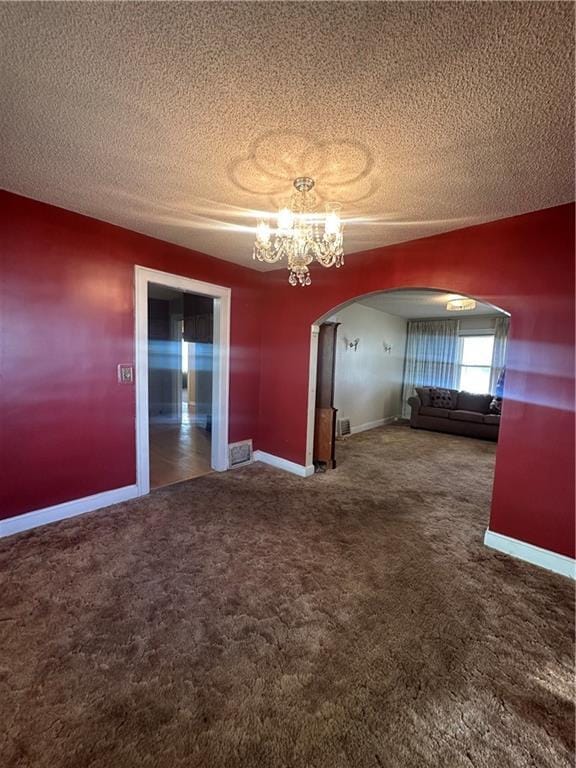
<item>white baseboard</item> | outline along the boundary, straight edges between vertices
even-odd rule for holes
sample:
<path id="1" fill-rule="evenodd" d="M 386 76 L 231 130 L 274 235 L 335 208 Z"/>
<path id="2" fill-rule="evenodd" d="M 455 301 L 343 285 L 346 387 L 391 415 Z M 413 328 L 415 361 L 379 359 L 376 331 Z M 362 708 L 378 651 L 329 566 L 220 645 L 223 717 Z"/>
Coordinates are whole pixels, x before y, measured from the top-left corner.
<path id="1" fill-rule="evenodd" d="M 493 532 L 487 528 L 484 539 L 484 544 L 489 547 L 540 567 L 572 579 L 576 579 L 576 561 L 571 558 L 507 536 Z"/>
<path id="2" fill-rule="evenodd" d="M 0 539 L 14 534 L 50 523 L 79 515 L 138 497 L 139 493 L 137 484 L 127 486 L 81 498 L 42 509 L 33 511 L 9 518 L 0 521 Z"/>
<path id="3" fill-rule="evenodd" d="M 396 422 L 400 417 L 398 416 L 390 416 L 374 421 L 355 426 L 351 426 L 351 434 L 355 434 L 372 429 Z"/>
<path id="4" fill-rule="evenodd" d="M 264 451 L 256 450 L 253 455 L 254 461 L 260 461 L 274 467 L 297 475 L 301 477 L 308 477 L 314 474 L 314 465 L 305 466 L 265 452 Z"/>

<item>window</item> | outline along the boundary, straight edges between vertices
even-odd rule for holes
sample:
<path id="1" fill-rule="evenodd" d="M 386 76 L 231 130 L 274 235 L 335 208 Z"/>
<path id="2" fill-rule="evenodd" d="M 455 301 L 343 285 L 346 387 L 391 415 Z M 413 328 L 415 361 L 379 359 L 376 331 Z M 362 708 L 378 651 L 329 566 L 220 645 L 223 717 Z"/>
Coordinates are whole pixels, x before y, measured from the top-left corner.
<path id="1" fill-rule="evenodd" d="M 460 364 L 459 389 L 474 393 L 489 393 L 493 349 L 494 343 L 494 335 L 473 335 L 460 337 Z"/>

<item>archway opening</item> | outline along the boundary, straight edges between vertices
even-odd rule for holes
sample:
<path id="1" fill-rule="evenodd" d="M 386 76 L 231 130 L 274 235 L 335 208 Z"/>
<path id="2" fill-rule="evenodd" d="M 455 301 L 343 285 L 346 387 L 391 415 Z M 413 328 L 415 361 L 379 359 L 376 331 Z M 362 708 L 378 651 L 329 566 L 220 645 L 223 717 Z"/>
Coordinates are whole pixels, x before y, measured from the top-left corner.
<path id="1" fill-rule="evenodd" d="M 431 448 L 428 472 L 441 471 L 440 467 L 434 468 L 434 450 L 440 459 L 443 450 L 460 449 L 464 452 L 475 445 L 480 452 L 493 450 L 500 434 L 510 315 L 502 309 L 476 298 L 445 290 L 422 288 L 384 291 L 357 297 L 327 312 L 312 325 L 307 452 L 307 464 L 314 464 L 317 471 L 329 470 L 350 459 L 355 436 L 388 428 L 386 441 L 373 441 L 372 450 L 383 450 L 382 461 L 390 457 L 392 435 L 413 442 L 415 451 Z"/>

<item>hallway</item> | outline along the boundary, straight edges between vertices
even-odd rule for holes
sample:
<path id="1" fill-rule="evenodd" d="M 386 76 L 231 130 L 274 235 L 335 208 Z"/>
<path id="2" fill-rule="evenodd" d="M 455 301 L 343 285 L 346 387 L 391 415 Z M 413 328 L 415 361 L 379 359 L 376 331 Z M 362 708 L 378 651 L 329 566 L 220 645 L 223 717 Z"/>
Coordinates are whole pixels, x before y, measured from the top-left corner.
<path id="1" fill-rule="evenodd" d="M 150 485 L 152 489 L 201 476 L 211 472 L 211 441 L 210 432 L 196 424 L 195 406 L 183 401 L 182 406 L 182 423 L 151 422 L 149 428 L 150 464 Z"/>

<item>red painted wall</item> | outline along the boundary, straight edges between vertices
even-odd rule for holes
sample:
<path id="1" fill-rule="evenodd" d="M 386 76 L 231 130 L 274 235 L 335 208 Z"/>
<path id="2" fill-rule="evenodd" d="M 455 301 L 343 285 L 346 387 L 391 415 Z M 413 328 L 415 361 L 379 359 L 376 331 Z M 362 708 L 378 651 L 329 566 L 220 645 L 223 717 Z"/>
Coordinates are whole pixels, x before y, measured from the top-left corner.
<path id="1" fill-rule="evenodd" d="M 559 207 L 352 256 L 342 270 L 314 268 L 312 288 L 290 288 L 285 270 L 262 274 L 101 222 L 8 193 L 0 192 L 1 321 L 0 338 L 0 518 L 135 483 L 134 389 L 116 384 L 116 364 L 133 361 L 133 265 L 139 264 L 232 287 L 230 440 L 252 437 L 261 449 L 302 464 L 305 459 L 310 324 L 337 306 L 366 293 L 403 287 L 432 287 L 475 296 L 512 312 L 505 411 L 498 450 L 490 529 L 566 555 L 574 555 L 574 416 L 573 385 L 574 303 L 573 299 L 574 205 Z"/>
<path id="2" fill-rule="evenodd" d="M 137 264 L 232 287 L 231 330 L 230 437 L 232 441 L 256 436 L 258 419 L 260 328 L 258 293 L 259 273 L 58 208 L 0 191 L 0 302 L 1 312 L 0 351 L 0 519 L 135 483 L 135 387 L 116 383 L 116 364 L 134 361 L 133 266 Z"/>
<path id="3" fill-rule="evenodd" d="M 506 401 L 498 448 L 490 529 L 565 555 L 574 556 L 574 205 L 566 205 L 351 256 L 342 270 L 314 268 L 311 288 L 293 288 L 287 284 L 286 270 L 269 273 L 264 277 L 262 351 L 259 448 L 301 464 L 305 461 L 310 324 L 340 304 L 367 293 L 396 288 L 435 288 L 471 295 L 512 313 L 506 388 Z"/>

